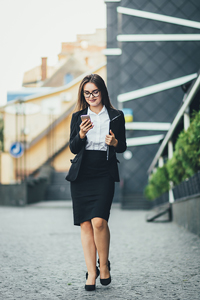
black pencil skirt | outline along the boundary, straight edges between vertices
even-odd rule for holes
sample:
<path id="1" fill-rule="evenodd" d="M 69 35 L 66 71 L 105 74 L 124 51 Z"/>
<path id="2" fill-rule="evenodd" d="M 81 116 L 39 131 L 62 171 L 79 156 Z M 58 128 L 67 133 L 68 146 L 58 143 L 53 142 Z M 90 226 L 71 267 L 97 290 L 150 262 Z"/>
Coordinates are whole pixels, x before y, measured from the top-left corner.
<path id="1" fill-rule="evenodd" d="M 106 159 L 106 151 L 92 150 L 85 150 L 83 158 L 78 177 L 76 180 L 70 183 L 71 187 L 71 194 L 73 203 L 73 207 L 74 225 L 80 225 L 80 223 L 90 220 L 95 217 L 99 217 L 104 219 L 107 221 L 109 220 L 110 210 L 113 199 L 114 193 L 114 187 L 115 183 L 109 174 L 108 169 L 108 163 Z"/>

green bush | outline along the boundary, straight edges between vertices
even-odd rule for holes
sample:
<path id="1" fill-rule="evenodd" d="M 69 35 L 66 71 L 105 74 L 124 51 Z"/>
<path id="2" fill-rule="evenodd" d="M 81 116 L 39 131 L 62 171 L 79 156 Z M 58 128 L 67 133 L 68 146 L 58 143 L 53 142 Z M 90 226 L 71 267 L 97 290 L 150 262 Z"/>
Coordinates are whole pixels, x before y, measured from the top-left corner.
<path id="1" fill-rule="evenodd" d="M 187 178 L 188 178 L 195 174 L 200 168 L 200 111 L 194 113 L 190 126 L 187 131 L 182 131 L 179 136 L 175 145 L 175 150 L 173 154 L 173 158 L 167 161 L 166 166 L 165 164 L 162 168 L 158 168 L 156 172 L 151 175 L 149 182 L 145 189 L 145 195 L 148 199 L 152 200 L 158 197 L 171 188 L 169 182 L 172 181 L 174 185 L 178 184 Z"/>
<path id="2" fill-rule="evenodd" d="M 183 177 L 185 176 L 185 169 L 184 169 L 182 164 L 178 157 L 174 154 L 172 159 L 168 160 L 166 165 L 167 167 L 168 174 L 169 176 L 169 180 L 173 182 L 175 185 L 181 182 Z"/>
<path id="3" fill-rule="evenodd" d="M 145 189 L 145 196 L 151 200 L 152 200 L 158 197 L 164 193 L 169 190 L 169 179 L 168 172 L 166 166 L 167 165 L 162 166 L 164 167 L 158 168 L 156 172 L 152 174 L 148 184 Z"/>
<path id="4" fill-rule="evenodd" d="M 194 113 L 192 122 L 191 122 L 190 126 L 187 131 L 182 131 L 179 136 L 176 143 L 173 158 L 167 162 L 167 167 L 169 175 L 169 179 L 175 184 L 177 184 L 195 174 L 200 168 L 200 111 L 195 113 Z"/>

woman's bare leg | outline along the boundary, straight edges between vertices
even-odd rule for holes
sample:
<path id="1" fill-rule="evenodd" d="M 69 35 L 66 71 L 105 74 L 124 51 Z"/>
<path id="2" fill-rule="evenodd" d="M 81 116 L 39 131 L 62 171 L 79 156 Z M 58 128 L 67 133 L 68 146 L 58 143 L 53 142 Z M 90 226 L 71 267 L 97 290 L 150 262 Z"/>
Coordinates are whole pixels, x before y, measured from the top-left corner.
<path id="1" fill-rule="evenodd" d="M 98 252 L 100 263 L 100 278 L 103 279 L 109 278 L 110 275 L 107 264 L 108 262 L 109 251 L 110 239 L 110 233 L 107 221 L 101 218 L 94 218 L 91 220 L 92 224 L 94 233 L 94 241 Z"/>
<path id="2" fill-rule="evenodd" d="M 87 268 L 88 272 L 88 278 L 86 282 L 87 285 L 93 285 L 95 284 L 96 276 L 96 246 L 94 240 L 94 234 L 92 225 L 90 221 L 87 221 L 80 224 L 81 226 L 81 239 L 84 255 Z"/>

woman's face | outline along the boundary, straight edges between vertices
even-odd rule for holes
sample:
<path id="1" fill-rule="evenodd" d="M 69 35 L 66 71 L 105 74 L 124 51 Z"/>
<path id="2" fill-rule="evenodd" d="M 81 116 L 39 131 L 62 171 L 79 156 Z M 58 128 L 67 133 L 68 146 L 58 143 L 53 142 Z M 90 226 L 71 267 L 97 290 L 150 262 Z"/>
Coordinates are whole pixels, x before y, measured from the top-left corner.
<path id="1" fill-rule="evenodd" d="M 83 90 L 84 95 L 86 102 L 90 105 L 88 106 L 94 107 L 98 107 L 103 106 L 102 103 L 102 97 L 101 92 L 98 88 L 94 83 L 89 82 L 84 85 Z M 94 94 L 91 94 L 92 93 Z"/>

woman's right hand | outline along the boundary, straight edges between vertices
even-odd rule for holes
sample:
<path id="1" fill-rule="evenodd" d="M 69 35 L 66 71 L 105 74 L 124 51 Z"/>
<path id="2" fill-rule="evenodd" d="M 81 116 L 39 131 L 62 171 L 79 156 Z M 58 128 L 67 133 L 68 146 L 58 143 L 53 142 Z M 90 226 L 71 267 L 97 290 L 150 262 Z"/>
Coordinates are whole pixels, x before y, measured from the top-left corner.
<path id="1" fill-rule="evenodd" d="M 92 124 L 91 120 L 86 119 L 80 124 L 80 128 L 79 135 L 81 139 L 84 139 L 88 131 L 94 127 L 93 122 Z"/>

